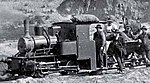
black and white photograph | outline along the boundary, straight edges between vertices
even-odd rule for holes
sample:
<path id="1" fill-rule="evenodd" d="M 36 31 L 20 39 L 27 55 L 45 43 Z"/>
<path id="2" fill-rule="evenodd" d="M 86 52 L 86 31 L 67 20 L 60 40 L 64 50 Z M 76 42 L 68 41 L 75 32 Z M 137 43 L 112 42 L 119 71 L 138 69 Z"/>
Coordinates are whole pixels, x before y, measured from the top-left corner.
<path id="1" fill-rule="evenodd" d="M 150 83 L 150 0 L 0 0 L 0 83 Z"/>

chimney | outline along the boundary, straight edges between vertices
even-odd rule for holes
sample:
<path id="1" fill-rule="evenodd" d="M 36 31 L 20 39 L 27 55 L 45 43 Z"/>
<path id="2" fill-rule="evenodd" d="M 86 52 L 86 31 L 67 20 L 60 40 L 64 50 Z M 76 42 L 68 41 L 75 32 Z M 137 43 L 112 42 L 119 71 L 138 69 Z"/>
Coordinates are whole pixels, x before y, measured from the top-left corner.
<path id="1" fill-rule="evenodd" d="M 35 26 L 34 28 L 35 36 L 42 36 L 43 34 L 43 27 L 39 26 Z"/>
<path id="2" fill-rule="evenodd" d="M 39 18 L 35 27 L 34 28 L 35 36 L 42 36 L 43 34 L 43 27 L 40 25 L 42 25 L 41 18 Z"/>
<path id="3" fill-rule="evenodd" d="M 29 18 L 28 18 L 24 20 L 24 37 L 30 38 L 28 37 L 30 37 L 29 32 Z"/>

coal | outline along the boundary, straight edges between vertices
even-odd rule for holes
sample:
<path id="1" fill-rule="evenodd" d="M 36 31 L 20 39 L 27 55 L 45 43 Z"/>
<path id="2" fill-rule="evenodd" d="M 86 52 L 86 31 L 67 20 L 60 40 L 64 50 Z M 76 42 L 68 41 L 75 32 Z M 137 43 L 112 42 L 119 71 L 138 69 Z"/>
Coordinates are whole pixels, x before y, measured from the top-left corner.
<path id="1" fill-rule="evenodd" d="M 72 16 L 71 21 L 73 22 L 82 23 L 86 23 L 89 22 L 87 23 L 92 22 L 99 22 L 100 21 L 95 15 L 87 14 L 84 14 L 80 15 Z"/>

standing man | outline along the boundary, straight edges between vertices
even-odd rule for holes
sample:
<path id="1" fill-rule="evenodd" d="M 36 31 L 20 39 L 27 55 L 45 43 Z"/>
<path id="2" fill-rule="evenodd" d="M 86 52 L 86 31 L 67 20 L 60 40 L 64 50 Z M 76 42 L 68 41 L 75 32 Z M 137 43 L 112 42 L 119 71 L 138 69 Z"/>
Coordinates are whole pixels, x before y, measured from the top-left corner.
<path id="1" fill-rule="evenodd" d="M 117 24 L 113 23 L 113 20 L 110 18 L 108 18 L 105 30 L 106 38 L 107 42 L 106 40 L 106 51 L 107 51 L 110 44 L 113 39 L 113 38 L 117 35 L 113 33 L 115 32 L 119 29 L 118 28 Z"/>
<path id="2" fill-rule="evenodd" d="M 122 56 L 121 52 L 124 51 L 123 48 L 123 43 L 124 39 L 123 41 L 121 37 L 120 39 L 120 34 L 124 32 L 120 31 L 119 30 L 117 23 L 113 22 L 114 21 L 110 18 L 109 17 L 106 25 L 106 30 L 105 28 L 106 34 L 105 32 L 106 36 L 106 41 L 107 39 L 106 44 L 106 49 L 107 55 L 111 55 L 116 57 L 115 58 L 117 62 L 119 67 L 118 70 L 121 72 L 123 72 L 123 67 L 124 69 L 122 57 L 121 54 Z M 116 54 L 113 55 L 111 52 L 111 51 Z M 117 42 L 117 44 L 115 43 L 113 42 Z M 114 40 L 116 41 L 113 41 Z"/>
<path id="3" fill-rule="evenodd" d="M 102 50 L 105 54 L 105 49 L 104 48 L 106 43 L 106 39 L 102 26 L 98 24 L 95 28 L 96 28 L 97 31 L 94 33 L 94 39 L 92 40 L 95 40 L 96 48 L 96 53 L 97 63 L 97 67 L 103 67 L 103 56 L 101 54 Z"/>
<path id="4" fill-rule="evenodd" d="M 141 26 L 139 33 L 137 33 L 137 36 L 136 34 L 135 39 L 140 39 L 142 44 L 141 43 L 141 47 L 140 51 L 141 51 L 143 56 L 141 57 L 145 58 L 148 63 L 148 67 L 150 64 L 150 54 L 149 56 L 150 52 L 150 42 L 147 32 L 146 34 L 147 29 L 144 25 L 142 28 Z M 146 55 L 146 56 L 145 57 L 145 55 Z"/>
<path id="5" fill-rule="evenodd" d="M 126 31 L 123 31 L 122 35 L 124 35 L 124 37 L 126 40 L 127 41 L 133 41 L 134 40 L 133 33 L 132 29 L 130 25 L 126 25 L 125 30 Z M 124 33 L 126 34 L 123 34 Z"/>

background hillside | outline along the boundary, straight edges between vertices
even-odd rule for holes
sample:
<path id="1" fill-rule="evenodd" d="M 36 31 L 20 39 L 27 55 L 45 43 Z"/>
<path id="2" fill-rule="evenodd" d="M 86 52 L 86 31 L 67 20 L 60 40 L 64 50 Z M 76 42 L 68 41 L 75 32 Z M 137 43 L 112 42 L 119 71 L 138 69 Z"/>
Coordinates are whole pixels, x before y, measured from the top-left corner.
<path id="1" fill-rule="evenodd" d="M 150 20 L 150 0 L 0 0 L 0 40 L 3 40 L 8 39 L 6 40 L 13 39 L 17 39 L 23 35 L 23 28 L 22 21 L 28 16 L 30 16 L 36 19 L 36 16 L 40 16 L 44 22 L 44 23 L 48 24 L 66 19 L 68 15 L 87 14 L 93 14 L 97 16 L 100 20 L 105 20 L 108 15 L 113 15 L 118 19 L 119 19 L 124 15 L 133 20 L 138 20 L 142 22 L 149 22 Z M 33 28 L 31 28 L 31 33 L 33 32 Z"/>
<path id="2" fill-rule="evenodd" d="M 124 15 L 131 19 L 135 20 L 139 20 L 143 22 L 149 21 L 150 20 L 149 16 L 150 8 L 149 2 L 150 2 L 149 0 L 63 0 L 65 1 L 61 3 L 61 5 L 57 8 L 59 12 L 59 13 L 64 14 L 77 14 L 88 13 L 93 14 L 97 16 L 102 20 L 108 15 L 113 15 L 117 18 L 119 19 L 123 15 Z"/>

